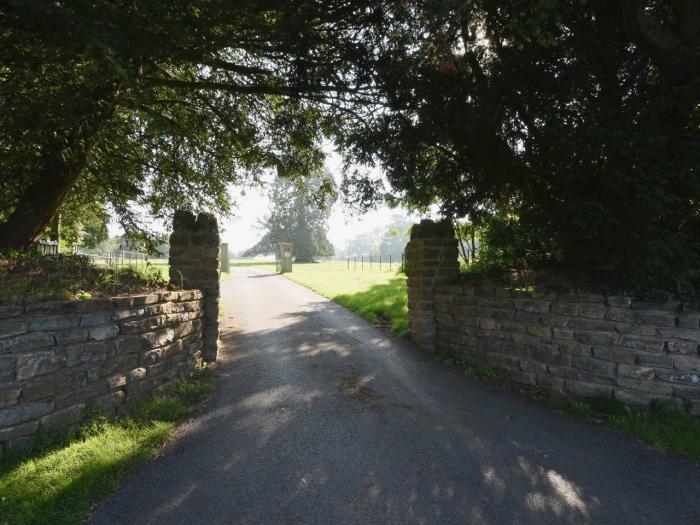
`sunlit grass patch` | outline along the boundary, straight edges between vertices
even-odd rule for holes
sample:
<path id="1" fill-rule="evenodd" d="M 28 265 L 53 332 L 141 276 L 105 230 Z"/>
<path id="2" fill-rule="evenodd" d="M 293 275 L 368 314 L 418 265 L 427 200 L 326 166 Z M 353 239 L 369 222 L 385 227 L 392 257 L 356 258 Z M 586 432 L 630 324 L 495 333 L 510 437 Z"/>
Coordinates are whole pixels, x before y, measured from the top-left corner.
<path id="1" fill-rule="evenodd" d="M 396 266 L 390 271 L 387 266 L 382 270 L 374 269 L 356 270 L 351 266 L 350 270 L 343 262 L 323 263 L 294 263 L 292 272 L 283 275 L 287 278 L 305 286 L 353 311 L 371 322 L 379 324 L 386 323 L 396 334 L 405 334 L 408 328 L 408 317 L 406 279 L 404 275 L 396 273 Z"/>
<path id="2" fill-rule="evenodd" d="M 94 429 L 94 433 L 79 437 L 66 445 L 35 458 L 25 460 L 13 466 L 0 466 L 0 523 L 15 524 L 71 524 L 80 522 L 92 504 L 118 488 L 122 480 L 152 456 L 168 437 L 175 423 L 163 421 L 140 423 L 130 421 L 117 423 L 105 422 Z"/>
<path id="3" fill-rule="evenodd" d="M 201 412 L 202 408 L 198 404 L 215 388 L 212 369 L 201 368 L 196 370 L 191 379 L 171 386 L 166 394 L 147 400 L 136 408 L 133 417 L 114 420 L 99 418 L 85 423 L 76 434 L 58 443 L 50 444 L 37 443 L 33 450 L 23 455 L 6 457 L 0 463 L 0 525 L 47 524 L 72 524 L 81 522 L 94 504 L 118 488 L 124 479 L 155 454 L 162 444 L 166 442 L 177 421 Z"/>

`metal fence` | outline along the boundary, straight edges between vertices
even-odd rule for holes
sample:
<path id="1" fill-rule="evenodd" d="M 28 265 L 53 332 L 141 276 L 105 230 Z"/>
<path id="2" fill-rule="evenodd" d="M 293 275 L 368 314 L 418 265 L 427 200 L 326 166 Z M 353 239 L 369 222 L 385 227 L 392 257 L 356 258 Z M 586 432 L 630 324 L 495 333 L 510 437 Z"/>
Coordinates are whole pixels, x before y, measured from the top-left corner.
<path id="1" fill-rule="evenodd" d="M 297 254 L 293 254 L 293 264 L 298 265 L 302 264 L 310 269 L 321 271 L 328 270 L 339 271 L 343 270 L 350 271 L 396 271 L 403 270 L 405 256 L 403 252 L 396 254 L 384 254 L 376 255 L 372 254 L 352 256 L 305 256 Z M 269 266 L 279 271 L 280 262 L 278 254 L 268 257 L 239 257 L 231 259 L 231 266 Z"/>

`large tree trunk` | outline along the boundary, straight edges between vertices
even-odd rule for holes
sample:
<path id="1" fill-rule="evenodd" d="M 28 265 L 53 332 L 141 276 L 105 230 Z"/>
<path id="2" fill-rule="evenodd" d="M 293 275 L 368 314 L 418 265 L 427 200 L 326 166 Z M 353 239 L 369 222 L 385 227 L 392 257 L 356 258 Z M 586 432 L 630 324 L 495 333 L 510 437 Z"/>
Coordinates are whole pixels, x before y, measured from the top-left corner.
<path id="1" fill-rule="evenodd" d="M 68 144 L 54 145 L 46 145 L 45 153 L 38 177 L 28 188 L 6 221 L 0 224 L 0 253 L 6 253 L 11 250 L 24 251 L 29 249 L 39 240 L 73 187 L 78 181 L 87 164 L 89 154 L 103 127 L 111 117 L 116 107 L 116 99 L 119 89 L 116 83 L 90 93 L 92 102 L 90 106 L 92 110 L 79 120 Z M 65 160 L 61 150 L 68 145 L 71 155 Z"/>
<path id="2" fill-rule="evenodd" d="M 58 210 L 77 181 L 84 167 L 84 162 L 69 167 L 59 159 L 51 159 L 46 161 L 41 177 L 32 185 L 28 188 L 13 212 L 4 223 L 0 224 L 0 253 L 6 253 L 11 250 L 24 251 L 28 249 L 40 239 L 45 229 L 54 217 Z"/>

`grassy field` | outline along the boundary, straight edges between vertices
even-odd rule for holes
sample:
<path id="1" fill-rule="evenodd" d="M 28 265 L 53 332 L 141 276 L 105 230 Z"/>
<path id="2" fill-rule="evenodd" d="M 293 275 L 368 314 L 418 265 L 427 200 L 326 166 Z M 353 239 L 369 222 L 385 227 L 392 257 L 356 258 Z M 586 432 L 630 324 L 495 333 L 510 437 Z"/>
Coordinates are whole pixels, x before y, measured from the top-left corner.
<path id="1" fill-rule="evenodd" d="M 214 387 L 214 377 L 209 369 L 200 369 L 189 381 L 173 386 L 167 395 L 150 399 L 138 407 L 134 417 L 117 420 L 97 419 L 85 423 L 76 434 L 57 442 L 38 435 L 31 451 L 18 456 L 3 458 L 0 462 L 0 524 L 24 525 L 35 524 L 74 524 L 81 523 L 94 504 L 118 488 L 124 479 L 155 454 L 160 447 L 169 437 L 177 421 L 202 411 L 199 404 Z"/>
<path id="2" fill-rule="evenodd" d="M 402 335 L 406 333 L 408 326 L 406 280 L 405 275 L 398 273 L 396 263 L 390 271 L 385 263 L 381 271 L 376 263 L 370 271 L 366 262 L 364 271 L 351 265 L 349 270 L 346 262 L 334 261 L 315 263 L 294 263 L 292 272 L 283 275 L 289 279 L 305 286 L 355 312 L 373 323 L 388 325 L 395 333 Z M 236 260 L 232 265 L 256 267 L 275 272 L 274 262 L 243 260 Z"/>

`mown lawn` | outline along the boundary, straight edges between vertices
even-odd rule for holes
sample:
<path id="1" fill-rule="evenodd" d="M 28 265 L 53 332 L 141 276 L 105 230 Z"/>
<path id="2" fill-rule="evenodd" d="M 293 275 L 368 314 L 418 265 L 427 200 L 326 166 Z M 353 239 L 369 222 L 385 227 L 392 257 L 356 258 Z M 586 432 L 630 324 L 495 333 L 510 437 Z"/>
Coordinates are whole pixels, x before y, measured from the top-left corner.
<path id="1" fill-rule="evenodd" d="M 76 524 L 82 522 L 93 505 L 117 489 L 127 476 L 152 457 L 168 438 L 177 421 L 191 416 L 201 411 L 199 404 L 214 387 L 214 378 L 209 369 L 199 369 L 190 380 L 173 386 L 166 395 L 150 399 L 138 407 L 134 417 L 116 420 L 98 419 L 86 422 L 76 434 L 57 442 L 50 442 L 38 435 L 33 449 L 18 456 L 3 458 L 0 462 L 0 525 L 61 524 Z"/>
<path id="2" fill-rule="evenodd" d="M 396 264 L 391 271 L 386 266 L 380 271 L 375 263 L 373 270 L 348 269 L 345 262 L 294 263 L 292 272 L 283 275 L 289 279 L 305 286 L 355 312 L 371 322 L 379 324 L 388 324 L 395 333 L 403 336 L 408 330 L 408 318 L 406 280 L 405 275 L 396 272 Z M 274 271 L 274 265 L 272 268 L 256 264 L 255 266 Z"/>

